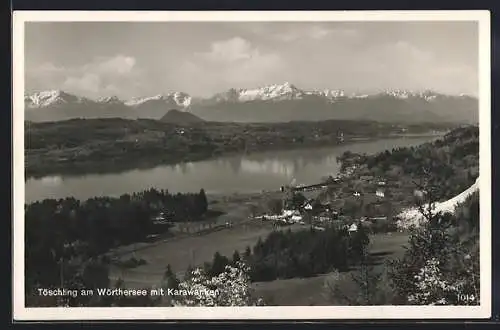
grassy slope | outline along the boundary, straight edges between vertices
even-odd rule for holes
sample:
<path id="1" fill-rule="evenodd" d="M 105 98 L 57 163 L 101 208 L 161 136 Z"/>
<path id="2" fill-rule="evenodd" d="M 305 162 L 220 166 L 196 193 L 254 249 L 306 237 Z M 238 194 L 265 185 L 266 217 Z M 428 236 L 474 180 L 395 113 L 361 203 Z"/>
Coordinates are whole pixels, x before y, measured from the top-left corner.
<path id="1" fill-rule="evenodd" d="M 271 303 L 282 306 L 335 305 L 342 304 L 340 301 L 332 301 L 326 297 L 325 281 L 330 274 L 326 274 L 309 278 L 296 278 L 266 282 L 254 283 L 255 294 L 270 300 Z M 383 261 L 400 257 L 404 252 L 404 246 L 408 240 L 408 235 L 405 233 L 394 233 L 390 234 L 378 234 L 370 236 L 371 242 L 370 254 L 379 255 L 378 259 L 375 263 L 375 271 L 382 272 L 384 267 Z M 344 290 L 344 294 L 354 294 L 355 291 L 349 286 L 353 285 L 351 277 L 352 273 L 358 271 L 355 269 L 349 272 L 342 273 L 339 284 Z"/>

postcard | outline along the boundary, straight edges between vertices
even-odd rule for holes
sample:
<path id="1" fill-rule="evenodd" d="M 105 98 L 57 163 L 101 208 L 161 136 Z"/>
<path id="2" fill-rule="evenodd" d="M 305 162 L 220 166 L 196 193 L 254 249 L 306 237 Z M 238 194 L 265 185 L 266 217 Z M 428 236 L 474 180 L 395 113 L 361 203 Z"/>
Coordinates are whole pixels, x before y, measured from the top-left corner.
<path id="1" fill-rule="evenodd" d="M 198 11 L 133 12 L 129 11 L 16 11 L 13 17 L 13 234 L 13 303 L 15 320 L 185 320 L 442 319 L 489 318 L 491 313 L 491 260 L 490 15 L 488 11 L 288 11 L 284 12 Z"/>

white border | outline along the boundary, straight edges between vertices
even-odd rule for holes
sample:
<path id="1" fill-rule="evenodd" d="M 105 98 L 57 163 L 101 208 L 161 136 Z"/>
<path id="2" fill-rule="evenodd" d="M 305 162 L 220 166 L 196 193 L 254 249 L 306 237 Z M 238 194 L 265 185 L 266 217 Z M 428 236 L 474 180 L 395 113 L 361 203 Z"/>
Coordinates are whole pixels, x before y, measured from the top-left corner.
<path id="1" fill-rule="evenodd" d="M 295 320 L 328 319 L 426 319 L 485 318 L 491 317 L 491 157 L 490 117 L 491 113 L 490 54 L 490 11 L 394 11 L 312 12 L 308 11 L 294 12 L 246 12 L 242 11 L 168 12 L 96 11 L 17 11 L 13 13 L 13 179 L 14 214 L 13 229 L 14 234 L 13 257 L 13 317 L 16 321 L 67 320 L 128 320 L 147 319 L 170 320 L 205 319 L 227 320 L 246 319 L 272 319 Z M 248 21 L 375 21 L 477 21 L 479 25 L 479 80 L 480 134 L 480 251 L 480 264 L 481 302 L 480 306 L 396 306 L 316 307 L 308 306 L 286 307 L 235 307 L 195 308 L 185 307 L 145 308 L 127 307 L 105 308 L 24 308 L 24 191 L 25 187 L 24 166 L 24 23 L 28 21 L 46 22 L 65 21 L 96 21 L 107 22 L 130 21 L 140 22 L 193 21 L 231 21 L 235 22 Z"/>

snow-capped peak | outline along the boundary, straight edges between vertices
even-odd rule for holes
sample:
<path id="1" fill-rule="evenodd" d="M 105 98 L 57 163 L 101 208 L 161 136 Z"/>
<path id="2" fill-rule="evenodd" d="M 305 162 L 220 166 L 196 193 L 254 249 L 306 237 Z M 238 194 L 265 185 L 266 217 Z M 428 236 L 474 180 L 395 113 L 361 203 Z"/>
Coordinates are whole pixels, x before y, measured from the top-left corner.
<path id="1" fill-rule="evenodd" d="M 175 93 L 170 93 L 169 96 L 170 96 L 174 99 L 177 104 L 177 105 L 187 107 L 191 104 L 192 99 L 191 96 L 185 93 L 181 92 L 173 92 Z"/>
<path id="2" fill-rule="evenodd" d="M 237 101 L 242 102 L 260 100 L 283 100 L 300 99 L 305 93 L 289 82 L 286 82 L 282 84 L 273 84 L 250 89 L 245 88 L 237 89 L 232 88 L 225 92 L 214 95 L 214 99 L 218 101 Z"/>
<path id="3" fill-rule="evenodd" d="M 70 103 L 80 103 L 86 101 L 87 99 L 70 94 L 60 90 L 49 90 L 45 91 L 36 92 L 31 94 L 25 95 L 25 104 L 29 107 L 37 108 L 63 104 Z"/>
<path id="4" fill-rule="evenodd" d="M 116 96 L 109 96 L 107 97 L 102 97 L 97 100 L 98 103 L 107 104 L 121 104 L 125 103 Z"/>
<path id="5" fill-rule="evenodd" d="M 403 99 L 407 99 L 411 97 L 421 98 L 426 100 L 427 101 L 431 101 L 435 99 L 438 94 L 438 93 L 435 92 L 431 90 L 416 91 L 403 89 L 404 90 L 398 89 L 394 89 L 390 90 L 387 90 L 383 92 L 383 94 L 394 97 L 394 98 Z"/>
<path id="6" fill-rule="evenodd" d="M 308 95 L 314 95 L 327 98 L 328 99 L 332 101 L 338 98 L 341 98 L 346 97 L 345 92 L 344 90 L 332 90 L 326 89 L 324 90 L 316 90 L 306 91 L 305 94 Z"/>
<path id="7" fill-rule="evenodd" d="M 181 92 L 174 92 L 166 94 L 160 94 L 152 96 L 146 97 L 137 97 L 125 102 L 126 105 L 131 106 L 138 106 L 143 104 L 147 102 L 161 102 L 168 103 L 172 102 L 176 104 L 174 105 L 185 107 L 189 106 L 191 102 L 191 96 L 185 93 Z"/>
<path id="8" fill-rule="evenodd" d="M 162 100 L 163 96 L 163 95 L 160 94 L 158 95 L 146 97 L 135 97 L 125 102 L 126 105 L 131 106 L 136 106 L 144 103 L 150 101 L 155 101 Z"/>
<path id="9" fill-rule="evenodd" d="M 274 84 L 261 87 L 254 89 L 240 89 L 238 99 L 241 101 L 257 100 L 284 99 L 295 99 L 299 98 L 303 95 L 303 91 L 299 89 L 289 82 L 286 82 L 282 84 Z"/>
<path id="10" fill-rule="evenodd" d="M 273 101 L 302 99 L 305 97 L 320 97 L 325 98 L 329 101 L 333 102 L 337 99 L 346 97 L 344 90 L 331 90 L 327 89 L 321 90 L 304 90 L 297 87 L 288 81 L 281 84 L 273 84 L 252 89 L 230 89 L 224 93 L 216 94 L 212 99 L 216 101 L 221 101 L 244 102 L 258 100 L 273 100 Z"/>

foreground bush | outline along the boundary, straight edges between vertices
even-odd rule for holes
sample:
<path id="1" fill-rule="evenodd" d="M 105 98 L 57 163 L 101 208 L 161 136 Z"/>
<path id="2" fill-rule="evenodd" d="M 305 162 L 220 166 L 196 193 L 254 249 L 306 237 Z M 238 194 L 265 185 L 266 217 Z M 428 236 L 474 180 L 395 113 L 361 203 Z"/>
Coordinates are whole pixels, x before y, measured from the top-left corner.
<path id="1" fill-rule="evenodd" d="M 211 277 L 201 268 L 197 268 L 190 272 L 185 280 L 178 284 L 178 292 L 180 294 L 172 299 L 173 306 L 202 306 L 206 307 L 227 306 L 255 306 L 263 304 L 262 300 L 253 298 L 250 284 L 249 267 L 239 261 L 235 266 L 226 266 L 224 271 L 216 276 Z"/>

